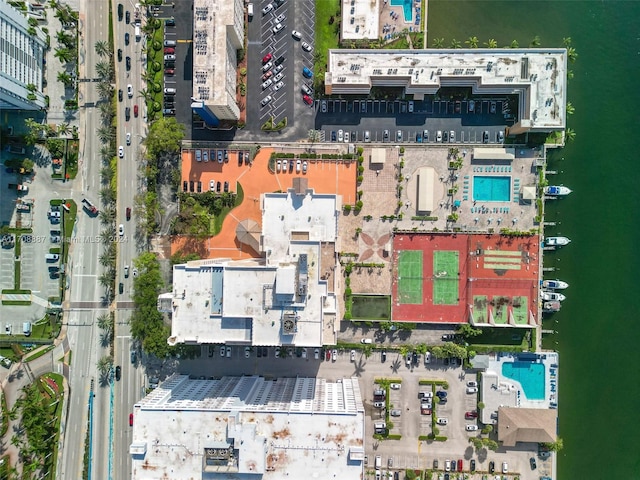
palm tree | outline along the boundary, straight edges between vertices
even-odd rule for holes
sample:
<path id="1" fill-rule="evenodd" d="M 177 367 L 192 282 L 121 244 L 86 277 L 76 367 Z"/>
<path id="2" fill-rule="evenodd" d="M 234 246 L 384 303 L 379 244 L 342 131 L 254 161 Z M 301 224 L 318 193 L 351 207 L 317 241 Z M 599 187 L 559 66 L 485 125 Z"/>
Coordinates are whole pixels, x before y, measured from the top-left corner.
<path id="1" fill-rule="evenodd" d="M 70 125 L 67 123 L 62 123 L 57 126 L 57 131 L 58 135 L 62 136 L 68 134 L 71 130 Z"/>
<path id="2" fill-rule="evenodd" d="M 514 39 L 511 43 L 510 46 L 510 48 L 515 49 L 519 48 L 519 43 L 518 41 Z"/>
<path id="3" fill-rule="evenodd" d="M 572 38 L 570 37 L 564 37 L 563 40 L 563 44 L 565 47 L 569 47 L 570 46 L 572 42 Z"/>
<path id="4" fill-rule="evenodd" d="M 100 102 L 99 107 L 100 111 L 103 117 L 103 122 L 105 123 L 109 123 L 113 113 L 113 104 L 110 102 Z"/>
<path id="5" fill-rule="evenodd" d="M 104 40 L 99 40 L 94 45 L 96 53 L 101 57 L 106 57 L 110 56 L 111 53 L 108 42 Z"/>
<path id="6" fill-rule="evenodd" d="M 111 128 L 106 126 L 102 126 L 98 128 L 97 133 L 98 137 L 102 143 L 108 143 L 114 136 Z"/>
<path id="7" fill-rule="evenodd" d="M 109 372 L 113 364 L 113 358 L 109 356 L 102 356 L 98 361 L 96 366 L 99 372 L 103 375 Z"/>
<path id="8" fill-rule="evenodd" d="M 99 328 L 108 332 L 112 331 L 113 325 L 113 324 L 111 320 L 111 314 L 107 313 L 97 317 L 97 323 Z"/>
<path id="9" fill-rule="evenodd" d="M 112 149 L 110 145 L 102 145 L 100 149 L 100 153 L 101 157 L 105 158 L 110 159 L 115 155 L 115 151 Z"/>
<path id="10" fill-rule="evenodd" d="M 475 36 L 470 36 L 465 42 L 469 47 L 470 48 L 478 48 L 479 39 Z"/>
<path id="11" fill-rule="evenodd" d="M 459 41 L 454 38 L 451 41 L 450 47 L 454 49 L 458 49 L 461 48 L 462 45 L 460 41 Z"/>
<path id="12" fill-rule="evenodd" d="M 62 71 L 58 72 L 57 79 L 57 80 L 65 85 L 65 87 L 69 87 L 72 85 L 73 79 L 69 73 Z"/>
<path id="13" fill-rule="evenodd" d="M 567 128 L 565 134 L 565 136 L 568 141 L 572 141 L 575 140 L 576 133 L 573 129 L 569 128 Z"/>
<path id="14" fill-rule="evenodd" d="M 484 45 L 491 49 L 496 48 L 497 48 L 498 45 L 496 40 L 492 38 L 485 42 L 484 41 Z"/>
<path id="15" fill-rule="evenodd" d="M 529 45 L 530 48 L 539 47 L 540 45 L 540 38 L 537 34 L 532 40 Z"/>
<path id="16" fill-rule="evenodd" d="M 566 113 L 569 115 L 573 115 L 575 112 L 575 108 L 572 104 L 571 102 L 567 102 L 566 107 Z"/>
<path id="17" fill-rule="evenodd" d="M 440 49 L 444 48 L 444 44 L 445 40 L 444 38 L 434 38 L 432 42 L 432 48 Z"/>
<path id="18" fill-rule="evenodd" d="M 139 96 L 142 97 L 145 101 L 146 102 L 152 101 L 154 97 L 154 93 L 151 91 L 147 89 L 143 89 L 139 91 Z"/>
<path id="19" fill-rule="evenodd" d="M 574 72 L 572 70 L 568 70 L 567 73 L 567 78 L 569 79 L 573 79 L 574 77 Z"/>
<path id="20" fill-rule="evenodd" d="M 55 50 L 54 56 L 59 59 L 61 63 L 67 63 L 71 60 L 72 56 L 70 50 L 66 48 L 59 48 Z"/>
<path id="21" fill-rule="evenodd" d="M 73 45 L 74 38 L 69 34 L 62 30 L 56 33 L 56 40 L 61 44 L 65 46 Z"/>
<path id="22" fill-rule="evenodd" d="M 101 199 L 104 204 L 108 204 L 114 201 L 115 201 L 115 195 L 112 189 L 108 187 L 107 187 L 100 189 L 100 195 Z M 108 233 L 108 238 L 111 238 L 113 235 L 113 231 L 109 232 Z"/>
<path id="23" fill-rule="evenodd" d="M 97 86 L 97 90 L 99 95 L 102 100 L 110 100 L 113 94 L 113 87 L 111 83 L 104 81 L 100 81 Z"/>
<path id="24" fill-rule="evenodd" d="M 111 80 L 113 75 L 113 69 L 111 63 L 103 61 L 104 62 L 99 62 L 95 65 L 96 73 L 101 79 L 106 80 Z"/>
<path id="25" fill-rule="evenodd" d="M 578 56 L 578 55 L 574 47 L 569 47 L 567 50 L 567 54 L 570 61 L 574 63 Z"/>
<path id="26" fill-rule="evenodd" d="M 100 213 L 100 221 L 103 223 L 108 224 L 112 224 L 115 220 L 115 213 L 116 215 L 115 209 L 107 207 L 103 209 Z"/>

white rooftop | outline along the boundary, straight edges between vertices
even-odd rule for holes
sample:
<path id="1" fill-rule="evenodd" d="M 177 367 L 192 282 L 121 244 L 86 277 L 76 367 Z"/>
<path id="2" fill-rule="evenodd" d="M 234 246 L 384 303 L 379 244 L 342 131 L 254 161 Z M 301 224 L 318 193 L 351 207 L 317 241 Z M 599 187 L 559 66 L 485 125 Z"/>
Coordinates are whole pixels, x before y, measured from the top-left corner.
<path id="1" fill-rule="evenodd" d="M 171 335 L 167 341 L 172 345 L 183 343 L 229 343 L 271 346 L 288 345 L 311 347 L 323 345 L 323 326 L 326 316 L 334 317 L 337 313 L 338 302 L 321 273 L 322 259 L 321 242 L 335 242 L 337 234 L 337 199 L 335 195 L 316 195 L 310 190 L 302 195 L 289 193 L 263 195 L 263 249 L 267 258 L 235 261 L 224 259 L 201 260 L 173 266 L 173 293 L 160 295 L 158 309 L 172 314 Z"/>
<path id="2" fill-rule="evenodd" d="M 342 40 L 378 39 L 379 35 L 380 3 L 381 0 L 342 0 L 342 5 L 341 9 L 342 15 L 341 30 Z"/>
<path id="3" fill-rule="evenodd" d="M 135 405 L 133 435 L 130 451 L 132 458 L 132 480 L 170 479 L 175 480 L 199 478 L 205 479 L 252 478 L 273 479 L 309 477 L 313 478 L 360 479 L 363 473 L 364 410 L 357 379 L 343 379 L 335 383 L 315 378 L 280 378 L 269 380 L 257 376 L 228 377 L 212 380 L 199 380 L 175 374 Z"/>
<path id="4" fill-rule="evenodd" d="M 473 94 L 519 95 L 517 126 L 523 129 L 544 131 L 564 129 L 565 124 L 567 57 L 566 49 L 466 49 L 382 50 L 335 49 L 329 51 L 328 68 L 325 77 L 326 94 L 368 94 L 373 86 L 400 86 L 405 88 L 405 92 L 417 99 L 425 95 L 435 95 L 442 86 L 471 87 Z"/>

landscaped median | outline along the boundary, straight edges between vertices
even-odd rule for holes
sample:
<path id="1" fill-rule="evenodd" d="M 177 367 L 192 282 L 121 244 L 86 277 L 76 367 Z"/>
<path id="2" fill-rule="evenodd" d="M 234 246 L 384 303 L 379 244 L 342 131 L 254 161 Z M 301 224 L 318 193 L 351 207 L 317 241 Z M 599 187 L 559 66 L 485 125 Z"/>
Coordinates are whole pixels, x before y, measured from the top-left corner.
<path id="1" fill-rule="evenodd" d="M 373 383 L 379 386 L 385 391 L 385 417 L 386 433 L 384 434 L 374 433 L 373 437 L 378 440 L 400 440 L 403 435 L 395 434 L 390 434 L 389 432 L 394 426 L 390 418 L 390 385 L 393 383 L 401 384 L 403 379 L 396 378 L 398 379 L 376 378 Z"/>
<path id="2" fill-rule="evenodd" d="M 419 385 L 430 385 L 432 389 L 433 395 L 433 405 L 431 418 L 432 424 L 432 433 L 426 436 L 423 435 L 419 436 L 419 440 L 430 441 L 434 440 L 443 442 L 447 440 L 447 436 L 439 436 L 439 430 L 437 426 L 436 403 L 436 399 L 439 403 L 440 399 L 435 395 L 437 386 L 441 386 L 446 391 L 449 387 L 448 381 L 442 380 L 419 380 Z"/>

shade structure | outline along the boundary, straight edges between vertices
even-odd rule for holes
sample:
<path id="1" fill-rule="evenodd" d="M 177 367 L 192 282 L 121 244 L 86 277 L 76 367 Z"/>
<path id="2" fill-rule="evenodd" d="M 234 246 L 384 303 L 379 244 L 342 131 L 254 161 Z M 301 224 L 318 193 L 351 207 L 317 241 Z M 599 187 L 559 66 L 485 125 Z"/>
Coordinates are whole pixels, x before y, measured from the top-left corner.
<path id="1" fill-rule="evenodd" d="M 257 222 L 251 219 L 245 219 L 238 223 L 236 230 L 236 236 L 239 242 L 248 246 L 259 253 L 260 251 L 260 244 L 261 228 Z"/>
<path id="2" fill-rule="evenodd" d="M 522 190 L 522 198 L 525 200 L 534 200 L 536 197 L 536 187 L 534 186 L 525 186 Z"/>

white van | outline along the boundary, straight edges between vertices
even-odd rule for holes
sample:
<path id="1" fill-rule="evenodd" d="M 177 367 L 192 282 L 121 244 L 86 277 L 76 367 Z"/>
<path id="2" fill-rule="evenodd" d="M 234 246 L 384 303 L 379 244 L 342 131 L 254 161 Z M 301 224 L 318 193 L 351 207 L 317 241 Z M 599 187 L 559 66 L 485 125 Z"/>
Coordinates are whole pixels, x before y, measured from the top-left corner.
<path id="1" fill-rule="evenodd" d="M 45 256 L 46 261 L 49 262 L 57 261 L 59 259 L 59 255 L 57 254 L 47 253 Z"/>
<path id="2" fill-rule="evenodd" d="M 253 3 L 249 3 L 248 6 L 247 10 L 248 16 L 249 18 L 253 17 L 254 13 Z"/>
<path id="3" fill-rule="evenodd" d="M 24 322 L 23 325 L 23 334 L 26 336 L 31 336 L 32 326 L 31 322 Z"/>
<path id="4" fill-rule="evenodd" d="M 369 338 L 364 338 L 359 341 L 363 344 L 372 344 L 373 342 L 373 340 Z"/>
<path id="5" fill-rule="evenodd" d="M 375 469 L 380 469 L 381 467 L 381 457 L 382 456 L 378 455 L 376 456 L 375 457 Z"/>
<path id="6" fill-rule="evenodd" d="M 178 43 L 174 40 L 164 40 L 164 47 L 175 47 L 177 44 Z"/>

